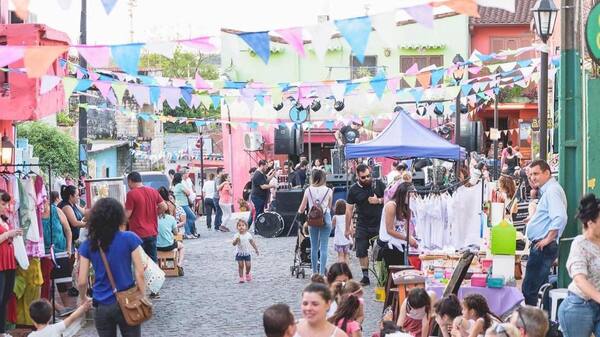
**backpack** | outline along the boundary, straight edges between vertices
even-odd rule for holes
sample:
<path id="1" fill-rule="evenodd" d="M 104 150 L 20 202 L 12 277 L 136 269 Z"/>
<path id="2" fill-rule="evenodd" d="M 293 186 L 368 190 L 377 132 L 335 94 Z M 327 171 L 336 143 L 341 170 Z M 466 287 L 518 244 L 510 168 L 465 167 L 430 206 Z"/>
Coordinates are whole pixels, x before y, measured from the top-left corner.
<path id="1" fill-rule="evenodd" d="M 324 210 L 321 204 L 326 198 L 329 192 L 329 189 L 321 200 L 315 200 L 312 195 L 310 188 L 308 190 L 311 200 L 313 200 L 313 204 L 308 213 L 308 217 L 307 222 L 309 226 L 314 227 L 323 227 L 325 223 L 324 220 Z"/>

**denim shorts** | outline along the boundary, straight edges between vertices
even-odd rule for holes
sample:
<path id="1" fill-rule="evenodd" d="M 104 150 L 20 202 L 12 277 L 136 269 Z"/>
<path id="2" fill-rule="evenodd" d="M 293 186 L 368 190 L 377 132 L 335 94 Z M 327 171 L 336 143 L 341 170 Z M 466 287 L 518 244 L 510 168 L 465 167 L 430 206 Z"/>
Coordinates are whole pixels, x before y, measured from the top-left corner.
<path id="1" fill-rule="evenodd" d="M 251 260 L 251 255 L 246 255 L 237 254 L 236 253 L 235 260 L 239 262 L 242 261 L 250 262 Z"/>

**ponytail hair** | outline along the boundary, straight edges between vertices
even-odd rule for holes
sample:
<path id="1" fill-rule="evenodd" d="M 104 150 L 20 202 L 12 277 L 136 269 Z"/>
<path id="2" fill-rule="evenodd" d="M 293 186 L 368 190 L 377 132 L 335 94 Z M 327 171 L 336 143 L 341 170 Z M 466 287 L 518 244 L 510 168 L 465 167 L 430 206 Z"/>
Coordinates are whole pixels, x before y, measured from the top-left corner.
<path id="1" fill-rule="evenodd" d="M 341 330 L 346 331 L 346 328 L 349 321 L 355 320 L 360 308 L 360 301 L 358 296 L 350 294 L 342 296 L 341 300 L 336 311 L 333 316 L 329 318 L 329 322 L 336 326 L 338 325 L 338 322 L 342 321 L 340 328 Z"/>

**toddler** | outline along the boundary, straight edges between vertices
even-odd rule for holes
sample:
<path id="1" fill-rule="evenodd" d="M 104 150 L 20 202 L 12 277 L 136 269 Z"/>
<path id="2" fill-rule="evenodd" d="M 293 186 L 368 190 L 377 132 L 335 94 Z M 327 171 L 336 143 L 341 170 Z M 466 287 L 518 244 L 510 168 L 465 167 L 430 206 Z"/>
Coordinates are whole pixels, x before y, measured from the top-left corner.
<path id="1" fill-rule="evenodd" d="M 91 308 L 92 300 L 90 299 L 85 300 L 71 315 L 64 320 L 55 324 L 49 324 L 52 317 L 52 312 L 53 310 L 51 304 L 45 299 L 40 299 L 31 303 L 29 307 L 30 318 L 33 320 L 36 330 L 28 335 L 32 337 L 60 337 L 65 330 L 77 319 L 82 316 Z"/>
<path id="2" fill-rule="evenodd" d="M 335 229 L 334 240 L 334 248 L 338 255 L 338 262 L 348 263 L 349 252 L 352 244 L 352 242 L 345 233 L 346 229 L 345 216 L 346 207 L 346 203 L 343 199 L 338 199 L 335 204 L 335 214 L 332 221 L 332 225 Z"/>
<path id="3" fill-rule="evenodd" d="M 474 337 L 485 334 L 486 330 L 490 328 L 494 324 L 502 321 L 490 311 L 486 300 L 481 294 L 470 294 L 465 297 L 462 302 L 462 316 L 455 319 L 454 321 L 452 333 L 453 336 Z"/>
<path id="4" fill-rule="evenodd" d="M 250 245 L 253 248 L 257 256 L 260 254 L 252 236 L 248 231 L 248 225 L 245 220 L 239 219 L 236 226 L 238 231 L 234 236 L 233 245 L 237 247 L 235 259 L 238 263 L 239 283 L 250 282 L 252 279 L 250 272 L 251 272 L 251 258 Z M 245 277 L 244 274 L 244 267 L 245 269 Z"/>
<path id="5" fill-rule="evenodd" d="M 334 315 L 328 320 L 346 333 L 349 337 L 362 337 L 362 332 L 360 323 L 357 320 L 359 315 L 361 314 L 359 297 L 357 295 L 350 294 L 342 296 L 339 305 Z"/>
<path id="6" fill-rule="evenodd" d="M 427 337 L 429 334 L 429 324 L 431 309 L 431 298 L 425 289 L 421 288 L 412 288 L 407 297 L 403 302 L 400 309 L 400 313 L 398 318 L 397 325 L 401 327 L 412 336 L 419 337 Z"/>

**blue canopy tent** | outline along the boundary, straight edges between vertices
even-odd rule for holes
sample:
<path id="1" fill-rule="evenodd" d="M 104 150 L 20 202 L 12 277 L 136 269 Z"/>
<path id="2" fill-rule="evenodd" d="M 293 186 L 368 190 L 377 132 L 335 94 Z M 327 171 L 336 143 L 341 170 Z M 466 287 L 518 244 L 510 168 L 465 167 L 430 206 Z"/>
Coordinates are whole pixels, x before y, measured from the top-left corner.
<path id="1" fill-rule="evenodd" d="M 452 144 L 431 131 L 417 121 L 410 117 L 407 113 L 402 111 L 398 113 L 393 121 L 383 130 L 379 136 L 371 140 L 357 144 L 347 144 L 345 148 L 345 155 L 346 159 L 365 157 L 413 158 L 433 158 L 451 160 L 458 160 L 465 157 L 465 150 L 458 145 Z"/>

